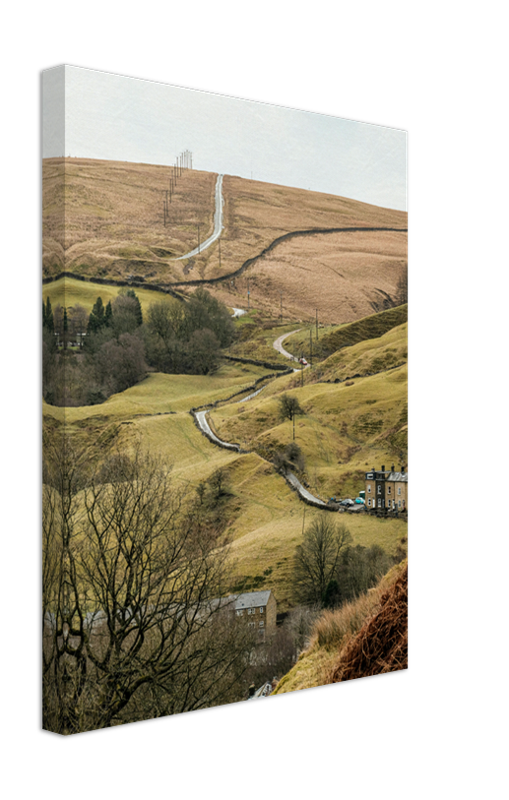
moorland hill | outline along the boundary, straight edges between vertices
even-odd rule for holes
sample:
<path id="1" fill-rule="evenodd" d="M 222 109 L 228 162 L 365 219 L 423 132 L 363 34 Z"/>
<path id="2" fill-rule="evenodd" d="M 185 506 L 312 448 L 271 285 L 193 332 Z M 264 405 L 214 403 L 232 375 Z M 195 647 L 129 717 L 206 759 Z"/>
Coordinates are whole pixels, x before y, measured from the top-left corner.
<path id="1" fill-rule="evenodd" d="M 43 275 L 48 278 L 64 272 L 104 280 L 130 280 L 140 284 L 192 286 L 205 280 L 216 296 L 230 306 L 247 307 L 248 300 L 268 314 L 281 315 L 286 319 L 308 320 L 317 312 L 322 321 L 335 324 L 353 321 L 398 303 L 399 283 L 407 268 L 407 213 L 383 208 L 337 196 L 228 176 L 223 179 L 223 230 L 220 240 L 193 257 L 177 260 L 211 235 L 214 226 L 216 174 L 192 170 L 184 171 L 177 181 L 166 216 L 164 202 L 172 168 L 166 166 L 71 158 L 44 160 L 43 168 Z"/>

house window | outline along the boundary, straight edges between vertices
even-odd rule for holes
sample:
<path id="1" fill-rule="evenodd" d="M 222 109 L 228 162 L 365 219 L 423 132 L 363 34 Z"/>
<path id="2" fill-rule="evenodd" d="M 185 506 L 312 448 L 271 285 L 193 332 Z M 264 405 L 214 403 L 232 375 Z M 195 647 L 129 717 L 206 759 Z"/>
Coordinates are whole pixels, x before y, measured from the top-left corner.
<path id="1" fill-rule="evenodd" d="M 388 486 L 388 494 L 391 494 L 391 488 L 392 487 Z"/>
<path id="2" fill-rule="evenodd" d="M 381 500 L 379 497 L 378 502 L 378 507 L 381 507 Z"/>
<path id="3" fill-rule="evenodd" d="M 398 507 L 401 508 L 401 500 L 399 500 L 398 503 Z"/>
<path id="4" fill-rule="evenodd" d="M 368 507 L 371 507 L 371 499 L 368 499 Z"/>
<path id="5" fill-rule="evenodd" d="M 368 493 L 372 492 L 371 491 L 371 487 L 372 486 L 368 485 Z"/>
<path id="6" fill-rule="evenodd" d="M 254 628 L 255 627 L 255 623 L 253 622 L 249 622 L 248 625 L 250 628 Z"/>
<path id="7" fill-rule="evenodd" d="M 242 616 L 243 614 L 243 610 L 237 610 L 236 613 L 237 616 Z"/>
<path id="8" fill-rule="evenodd" d="M 378 485 L 377 489 L 377 493 L 380 494 L 381 494 L 381 485 Z"/>
<path id="9" fill-rule="evenodd" d="M 255 613 L 255 609 L 253 608 L 248 608 L 248 615 L 254 614 Z"/>
<path id="10" fill-rule="evenodd" d="M 401 487 L 398 487 L 398 495 L 401 495 Z"/>
<path id="11" fill-rule="evenodd" d="M 262 628 L 264 627 L 264 622 L 263 620 L 259 622 L 259 627 Z"/>
<path id="12" fill-rule="evenodd" d="M 264 610 L 264 607 L 260 607 L 260 614 L 263 614 Z"/>

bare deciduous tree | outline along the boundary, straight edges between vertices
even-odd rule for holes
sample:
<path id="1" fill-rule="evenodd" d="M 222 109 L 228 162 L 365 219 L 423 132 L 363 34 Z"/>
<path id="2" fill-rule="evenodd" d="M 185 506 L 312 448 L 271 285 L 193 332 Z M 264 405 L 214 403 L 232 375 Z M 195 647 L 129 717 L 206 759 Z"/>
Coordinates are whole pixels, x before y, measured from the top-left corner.
<path id="1" fill-rule="evenodd" d="M 336 579 L 336 574 L 342 549 L 352 541 L 352 537 L 345 525 L 334 521 L 331 514 L 321 514 L 309 527 L 304 534 L 303 543 L 296 548 L 294 559 L 294 592 L 298 601 L 305 603 L 317 603 L 323 606 L 326 602 L 327 594 L 332 584 Z"/>
<path id="2" fill-rule="evenodd" d="M 43 705 L 44 728 L 66 734 L 200 708 L 237 699 L 235 688 L 248 663 L 253 641 L 247 627 L 238 625 L 229 602 L 224 600 L 228 553 L 224 537 L 201 524 L 183 493 L 173 486 L 167 468 L 142 452 L 109 458 L 101 469 L 86 475 L 68 440 L 60 436 L 59 443 L 45 443 L 43 519 L 43 648 L 44 652 Z"/>
<path id="3" fill-rule="evenodd" d="M 288 419 L 293 422 L 294 417 L 298 415 L 304 414 L 304 412 L 295 396 L 284 394 L 279 399 L 279 411 L 281 420 Z"/>

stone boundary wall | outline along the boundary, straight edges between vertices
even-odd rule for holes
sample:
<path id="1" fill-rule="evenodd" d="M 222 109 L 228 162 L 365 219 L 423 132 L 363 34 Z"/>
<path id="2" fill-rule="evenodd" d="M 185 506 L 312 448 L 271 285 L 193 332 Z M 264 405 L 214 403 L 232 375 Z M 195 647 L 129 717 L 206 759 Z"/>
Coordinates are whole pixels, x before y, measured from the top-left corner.
<path id="1" fill-rule="evenodd" d="M 310 506 L 322 509 L 323 510 L 334 511 L 337 513 L 337 508 L 333 506 L 329 506 L 325 501 L 319 502 L 317 497 L 317 503 L 301 494 L 298 488 L 291 483 L 288 479 L 286 473 L 279 473 L 284 479 L 287 484 L 298 496 L 300 500 Z"/>
<path id="2" fill-rule="evenodd" d="M 263 367 L 267 369 L 277 370 L 278 371 L 285 374 L 290 374 L 294 370 L 282 364 L 276 364 L 268 362 L 252 359 L 241 357 L 237 357 L 225 355 L 221 356 L 226 360 Z"/>
<path id="3" fill-rule="evenodd" d="M 197 409 L 191 409 L 189 412 L 193 419 L 195 425 L 201 434 L 206 438 L 213 444 L 218 447 L 232 451 L 238 452 L 240 454 L 246 454 L 250 452 L 250 451 L 242 449 L 239 444 L 233 443 L 228 443 L 221 440 L 217 440 L 213 438 L 205 431 L 201 427 L 198 422 L 196 415 L 196 411 L 200 410 L 199 408 Z"/>
<path id="4" fill-rule="evenodd" d="M 68 272 L 63 272 L 57 275 L 43 278 L 43 284 L 55 281 L 63 277 L 67 277 L 98 284 L 138 287 L 173 295 L 177 299 L 182 299 L 171 290 L 177 287 L 182 288 L 190 286 L 200 286 L 217 284 L 240 276 L 243 272 L 255 263 L 258 259 L 262 258 L 280 244 L 292 238 L 320 234 L 330 234 L 344 232 L 408 232 L 408 228 L 367 227 L 361 226 L 359 227 L 335 228 L 317 228 L 293 231 L 282 235 L 275 239 L 257 255 L 246 260 L 241 267 L 230 273 L 215 278 L 199 279 L 188 281 L 175 282 L 170 284 L 153 284 L 145 283 L 144 279 L 136 281 L 107 279 L 86 277 Z"/>

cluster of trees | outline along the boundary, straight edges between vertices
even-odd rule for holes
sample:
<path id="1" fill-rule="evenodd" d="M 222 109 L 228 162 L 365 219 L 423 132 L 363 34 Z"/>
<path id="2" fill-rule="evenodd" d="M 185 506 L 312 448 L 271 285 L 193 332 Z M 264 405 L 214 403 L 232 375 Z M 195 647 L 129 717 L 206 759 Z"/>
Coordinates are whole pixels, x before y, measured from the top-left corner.
<path id="1" fill-rule="evenodd" d="M 203 524 L 197 505 L 172 483 L 167 467 L 139 450 L 131 456 L 115 452 L 96 468 L 73 448 L 72 443 L 54 432 L 44 443 L 43 494 L 43 727 L 64 735 L 206 707 L 243 698 L 242 678 L 249 667 L 255 644 L 253 635 L 218 598 L 226 597 L 230 580 L 228 543 L 222 532 Z"/>
<path id="2" fill-rule="evenodd" d="M 220 349 L 232 344 L 235 330 L 233 321 L 229 312 L 225 305 L 213 297 L 204 289 L 198 288 L 185 304 L 177 301 L 155 303 L 150 306 L 144 338 L 148 362 L 158 371 L 172 373 L 206 374 L 217 368 Z"/>
<path id="3" fill-rule="evenodd" d="M 387 571 L 404 557 L 404 553 L 399 553 L 394 556 L 388 555 L 378 544 L 368 548 L 358 545 L 353 548 L 351 534 L 343 523 L 336 522 L 330 514 L 321 514 L 305 531 L 302 544 L 297 547 L 294 558 L 293 574 L 294 597 L 297 602 L 327 608 L 339 607 L 344 603 L 364 593 L 378 582 Z"/>
<path id="4" fill-rule="evenodd" d="M 151 305 L 145 320 L 139 299 L 133 289 L 121 290 L 115 300 L 104 305 L 102 298 L 98 297 L 89 316 L 79 303 L 70 308 L 52 307 L 48 297 L 43 307 L 43 395 L 47 402 L 56 405 L 85 405 L 103 402 L 111 394 L 122 391 L 143 379 L 149 369 L 169 373 L 207 374 L 217 368 L 220 349 L 229 345 L 233 340 L 234 326 L 229 313 L 225 306 L 200 287 L 186 303 L 171 299 Z"/>

